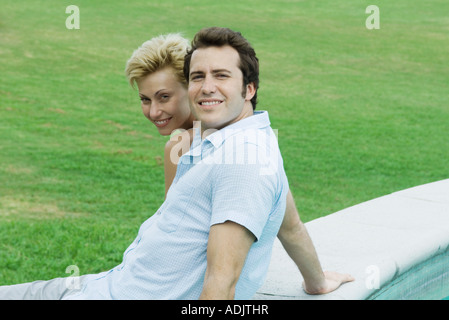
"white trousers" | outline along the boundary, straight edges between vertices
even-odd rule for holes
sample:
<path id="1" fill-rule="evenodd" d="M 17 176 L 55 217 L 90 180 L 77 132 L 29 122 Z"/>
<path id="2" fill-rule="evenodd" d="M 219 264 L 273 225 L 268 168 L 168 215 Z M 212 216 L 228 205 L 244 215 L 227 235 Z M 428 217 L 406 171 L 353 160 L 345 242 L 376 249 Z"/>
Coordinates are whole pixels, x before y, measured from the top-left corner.
<path id="1" fill-rule="evenodd" d="M 46 281 L 36 281 L 28 283 L 18 284 L 14 285 L 0 286 L 0 300 L 60 300 L 69 295 L 77 292 L 81 289 L 83 281 L 86 276 L 82 276 L 78 277 L 73 277 L 57 278 Z"/>

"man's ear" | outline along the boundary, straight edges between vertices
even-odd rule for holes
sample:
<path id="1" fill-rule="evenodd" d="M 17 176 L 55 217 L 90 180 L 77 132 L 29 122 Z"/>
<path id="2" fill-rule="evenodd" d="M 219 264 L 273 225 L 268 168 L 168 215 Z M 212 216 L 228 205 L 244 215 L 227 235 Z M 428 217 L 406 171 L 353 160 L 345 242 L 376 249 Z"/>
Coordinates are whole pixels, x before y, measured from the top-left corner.
<path id="1" fill-rule="evenodd" d="M 254 82 L 250 82 L 250 83 L 246 85 L 246 94 L 245 99 L 246 101 L 250 101 L 254 96 L 256 92 L 256 90 Z"/>

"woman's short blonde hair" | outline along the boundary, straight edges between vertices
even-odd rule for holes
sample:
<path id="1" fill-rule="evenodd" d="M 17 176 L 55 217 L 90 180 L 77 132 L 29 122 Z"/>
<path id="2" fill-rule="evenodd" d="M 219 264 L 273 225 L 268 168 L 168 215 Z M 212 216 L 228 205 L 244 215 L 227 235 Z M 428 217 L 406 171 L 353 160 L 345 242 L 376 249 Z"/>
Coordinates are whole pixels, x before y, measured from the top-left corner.
<path id="1" fill-rule="evenodd" d="M 183 37 L 178 33 L 171 33 L 173 34 L 161 35 L 153 38 L 143 43 L 138 49 L 134 51 L 131 57 L 127 62 L 125 70 L 125 73 L 131 86 L 134 87 L 135 83 L 142 78 L 163 68 L 168 67 L 172 67 L 179 81 L 187 86 L 187 82 L 183 72 L 185 55 L 190 48 L 190 44 L 188 40 Z"/>

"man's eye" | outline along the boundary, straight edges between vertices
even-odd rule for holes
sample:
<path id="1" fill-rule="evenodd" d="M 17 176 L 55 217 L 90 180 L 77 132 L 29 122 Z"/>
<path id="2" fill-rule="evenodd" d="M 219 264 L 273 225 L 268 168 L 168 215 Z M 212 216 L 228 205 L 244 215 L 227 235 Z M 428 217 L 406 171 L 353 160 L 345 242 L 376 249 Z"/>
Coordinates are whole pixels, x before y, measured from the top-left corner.
<path id="1" fill-rule="evenodd" d="M 193 81 L 197 81 L 202 79 L 203 77 L 200 75 L 193 75 L 195 76 L 191 76 L 190 80 Z"/>

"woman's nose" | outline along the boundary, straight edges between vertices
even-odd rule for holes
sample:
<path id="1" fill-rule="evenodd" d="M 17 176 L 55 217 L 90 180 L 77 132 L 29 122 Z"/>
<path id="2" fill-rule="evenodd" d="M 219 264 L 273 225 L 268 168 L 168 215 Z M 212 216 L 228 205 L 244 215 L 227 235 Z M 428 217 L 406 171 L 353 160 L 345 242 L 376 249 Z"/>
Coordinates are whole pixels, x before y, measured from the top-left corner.
<path id="1" fill-rule="evenodd" d="M 160 105 L 156 102 L 152 102 L 151 106 L 149 108 L 149 115 L 152 120 L 158 120 L 163 112 L 160 107 Z"/>

